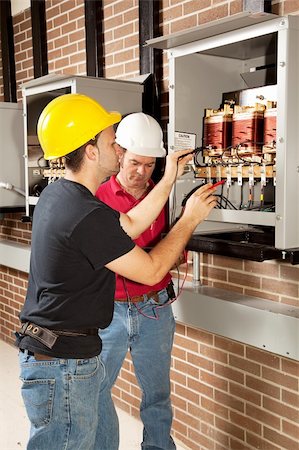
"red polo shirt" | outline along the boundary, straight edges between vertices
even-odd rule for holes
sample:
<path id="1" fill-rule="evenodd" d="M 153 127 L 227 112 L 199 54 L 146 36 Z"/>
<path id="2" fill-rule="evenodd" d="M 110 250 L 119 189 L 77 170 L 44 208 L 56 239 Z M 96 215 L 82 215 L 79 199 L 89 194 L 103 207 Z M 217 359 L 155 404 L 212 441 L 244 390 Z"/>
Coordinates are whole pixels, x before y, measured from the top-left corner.
<path id="1" fill-rule="evenodd" d="M 116 176 L 112 176 L 109 180 L 101 185 L 96 192 L 96 197 L 114 209 L 121 212 L 126 213 L 139 203 L 146 195 L 137 200 L 130 194 L 123 189 L 117 181 Z M 159 291 L 167 286 L 171 279 L 171 275 L 168 273 L 161 282 L 153 286 L 151 286 L 140 284 L 117 275 L 116 278 L 116 284 L 115 299 L 127 297 L 126 291 L 124 287 L 124 281 L 130 297 L 145 294 L 150 291 Z M 133 241 L 140 247 L 153 247 L 161 238 L 161 233 L 166 231 L 166 212 L 164 208 L 153 224 L 136 239 Z M 153 180 L 149 180 L 149 190 L 151 190 L 154 186 Z"/>

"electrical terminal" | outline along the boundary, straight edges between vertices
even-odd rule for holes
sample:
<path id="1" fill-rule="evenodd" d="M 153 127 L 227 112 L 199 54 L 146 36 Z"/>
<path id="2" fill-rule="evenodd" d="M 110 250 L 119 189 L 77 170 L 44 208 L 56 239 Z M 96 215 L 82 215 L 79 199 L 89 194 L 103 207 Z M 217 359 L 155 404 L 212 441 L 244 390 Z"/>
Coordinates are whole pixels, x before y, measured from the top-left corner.
<path id="1" fill-rule="evenodd" d="M 254 168 L 253 164 L 251 164 L 248 171 L 249 182 L 249 186 L 252 187 L 254 186 L 254 179 L 255 181 L 254 174 Z"/>
<path id="2" fill-rule="evenodd" d="M 243 182 L 243 168 L 241 164 L 239 164 L 237 168 L 237 178 L 238 186 L 242 186 Z"/>
<path id="3" fill-rule="evenodd" d="M 221 166 L 219 165 L 217 166 L 216 167 L 216 180 L 217 182 L 221 181 L 222 176 L 221 175 Z"/>
<path id="4" fill-rule="evenodd" d="M 228 165 L 226 168 L 226 175 L 227 183 L 226 181 L 227 187 L 228 189 L 231 186 L 232 182 L 232 170 L 231 165 Z"/>
<path id="5" fill-rule="evenodd" d="M 260 175 L 261 185 L 262 187 L 266 186 L 267 181 L 266 176 L 266 168 L 265 164 L 262 164 L 261 168 L 260 169 Z"/>
<path id="6" fill-rule="evenodd" d="M 211 170 L 211 166 L 208 166 L 207 169 L 207 182 L 210 183 L 212 182 Z"/>

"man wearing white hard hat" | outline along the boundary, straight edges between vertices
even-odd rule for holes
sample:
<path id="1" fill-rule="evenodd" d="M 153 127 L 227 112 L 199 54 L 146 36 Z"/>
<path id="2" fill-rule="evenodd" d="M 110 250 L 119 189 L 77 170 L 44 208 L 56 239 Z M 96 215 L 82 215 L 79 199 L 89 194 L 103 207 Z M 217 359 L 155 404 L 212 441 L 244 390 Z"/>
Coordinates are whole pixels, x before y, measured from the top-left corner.
<path id="1" fill-rule="evenodd" d="M 130 351 L 137 379 L 142 391 L 142 399 L 140 407 L 140 414 L 144 427 L 142 447 L 145 450 L 172 450 L 176 448 L 171 435 L 172 412 L 170 398 L 170 374 L 171 354 L 175 325 L 170 300 L 175 297 L 169 272 L 160 282 L 153 286 L 138 283 L 117 275 L 116 282 L 114 317 L 109 327 L 99 332 L 104 346 L 101 356 L 106 368 L 109 382 L 107 389 L 111 389 L 116 380 L 128 350 Z M 120 158 L 120 172 L 98 188 L 96 195 L 99 199 L 118 211 L 126 213 L 137 204 L 142 201 L 155 185 L 151 179 L 157 158 L 166 156 L 161 127 L 155 119 L 143 113 L 134 113 L 125 117 L 120 123 L 116 132 L 116 143 L 122 151 Z M 143 248 L 152 247 L 161 239 L 161 234 L 166 231 L 166 210 L 164 209 L 151 226 L 136 239 L 135 243 Z M 107 449 L 115 439 L 115 424 L 117 417 L 115 411 L 115 416 L 105 417 L 102 436 L 107 440 Z M 106 411 L 103 404 L 103 417 Z"/>

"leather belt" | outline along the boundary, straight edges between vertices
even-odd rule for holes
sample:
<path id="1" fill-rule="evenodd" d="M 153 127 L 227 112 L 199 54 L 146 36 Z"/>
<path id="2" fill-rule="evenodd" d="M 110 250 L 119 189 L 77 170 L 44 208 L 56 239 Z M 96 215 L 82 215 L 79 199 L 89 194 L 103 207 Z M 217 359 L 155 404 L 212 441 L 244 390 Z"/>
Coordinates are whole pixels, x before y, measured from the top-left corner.
<path id="1" fill-rule="evenodd" d="M 52 360 L 56 358 L 54 357 L 52 357 L 50 356 L 37 353 L 33 353 L 35 354 L 33 355 L 37 361 L 44 360 Z"/>
<path id="2" fill-rule="evenodd" d="M 138 295 L 126 298 L 115 298 L 115 301 L 120 302 L 134 303 L 143 302 L 145 299 L 145 297 L 150 298 L 154 298 L 155 301 L 158 301 L 159 293 L 161 291 L 151 291 L 142 295 Z"/>
<path id="3" fill-rule="evenodd" d="M 22 325 L 20 332 L 23 335 L 27 335 L 39 341 L 49 348 L 52 349 L 56 341 L 59 336 L 67 336 L 71 337 L 76 336 L 98 336 L 98 329 L 96 328 L 87 329 L 69 330 L 51 330 L 40 326 L 30 322 L 26 322 L 26 323 Z"/>
<path id="4" fill-rule="evenodd" d="M 27 351 L 28 355 L 30 356 L 34 356 L 37 361 L 44 360 L 52 360 L 57 358 L 51 356 L 38 353 L 34 353 L 28 350 Z M 20 351 L 24 353 L 25 351 L 24 349 L 20 349 Z"/>

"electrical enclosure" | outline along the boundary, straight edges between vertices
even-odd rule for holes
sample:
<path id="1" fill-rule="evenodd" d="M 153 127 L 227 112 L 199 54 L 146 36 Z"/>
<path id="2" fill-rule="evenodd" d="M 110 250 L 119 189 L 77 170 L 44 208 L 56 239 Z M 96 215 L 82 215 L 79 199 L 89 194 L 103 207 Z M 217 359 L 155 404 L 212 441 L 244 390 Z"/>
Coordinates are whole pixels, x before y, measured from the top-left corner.
<path id="1" fill-rule="evenodd" d="M 123 115 L 132 112 L 142 111 L 142 96 L 144 89 L 142 82 L 136 81 L 130 81 L 116 80 L 83 76 L 68 76 L 55 74 L 45 76 L 31 81 L 24 84 L 22 88 L 24 117 L 24 126 L 25 134 L 24 138 L 25 154 L 26 207 L 26 214 L 29 218 L 32 214 L 33 207 L 37 204 L 42 189 L 49 183 L 63 175 L 63 168 L 59 162 L 51 166 L 43 157 L 43 153 L 37 137 L 37 124 L 39 116 L 46 105 L 53 99 L 61 95 L 71 93 L 79 93 L 87 95 L 100 102 L 109 111 L 118 111 Z"/>
<path id="2" fill-rule="evenodd" d="M 299 97 L 298 90 L 299 68 L 299 16 L 280 17 L 264 13 L 254 14 L 242 13 L 213 23 L 199 26 L 184 32 L 148 41 L 147 45 L 168 50 L 169 64 L 169 113 L 168 140 L 170 152 L 181 148 L 180 136 L 195 136 L 194 146 L 202 150 L 195 162 L 177 182 L 173 191 L 170 204 L 171 222 L 180 215 L 182 199 L 195 187 L 207 181 L 215 182 L 223 178 L 226 182 L 221 193 L 230 201 L 213 210 L 208 220 L 197 228 L 196 234 L 215 233 L 237 230 L 269 230 L 274 237 L 273 245 L 278 250 L 299 248 L 299 204 L 298 200 L 299 182 Z M 260 106 L 254 112 L 259 118 L 260 110 L 264 121 L 265 112 L 275 111 L 274 135 L 268 149 L 263 134 L 261 143 L 255 136 L 238 145 L 226 147 L 217 152 L 216 146 L 209 146 L 204 138 L 205 128 L 204 115 L 208 108 L 216 117 L 228 103 L 238 103 L 240 108 Z M 240 133 L 247 134 L 248 127 L 239 123 Z M 229 117 L 234 120 L 236 110 Z M 264 109 L 270 105 L 276 108 Z M 188 144 L 193 141 L 189 137 Z"/>
<path id="3" fill-rule="evenodd" d="M 24 151 L 24 142 L 23 121 L 21 105 L 15 103 L 5 102 L 0 102 L 0 134 L 1 138 L 0 149 L 0 183 L 10 184 L 13 188 L 11 189 L 0 188 L 0 212 L 10 211 L 18 208 L 24 208 L 25 204 L 25 197 L 15 190 L 14 187 L 22 191 L 25 191 L 24 170 L 24 161 L 23 157 Z"/>

